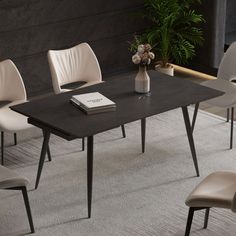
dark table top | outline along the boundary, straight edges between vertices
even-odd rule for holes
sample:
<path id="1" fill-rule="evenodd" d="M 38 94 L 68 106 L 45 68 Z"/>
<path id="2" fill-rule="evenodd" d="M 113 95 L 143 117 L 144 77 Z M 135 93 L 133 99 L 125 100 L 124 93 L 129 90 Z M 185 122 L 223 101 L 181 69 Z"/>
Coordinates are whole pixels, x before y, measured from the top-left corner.
<path id="1" fill-rule="evenodd" d="M 49 131 L 69 140 L 76 138 L 80 138 L 90 136 L 119 126 L 120 125 L 144 118 L 174 109 L 207 100 L 224 94 L 223 92 L 202 86 L 186 80 L 161 74 L 155 71 L 149 71 L 151 82 L 151 95 L 147 96 L 140 94 L 134 93 L 134 75 L 121 76 L 120 78 L 114 79 L 107 82 L 73 91 L 51 96 L 41 99 L 18 105 L 12 107 L 13 110 L 29 117 L 29 122 L 41 128 L 49 129 Z M 98 91 L 116 103 L 117 107 L 116 111 L 91 115 L 87 115 L 82 111 L 71 104 L 69 101 L 72 95 Z"/>

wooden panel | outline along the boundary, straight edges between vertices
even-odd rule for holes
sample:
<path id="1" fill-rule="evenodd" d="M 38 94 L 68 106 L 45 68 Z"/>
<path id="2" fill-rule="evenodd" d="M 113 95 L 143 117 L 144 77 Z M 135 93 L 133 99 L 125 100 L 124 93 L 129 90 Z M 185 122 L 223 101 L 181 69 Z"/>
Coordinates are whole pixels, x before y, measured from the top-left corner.
<path id="1" fill-rule="evenodd" d="M 139 30 L 144 29 L 144 24 L 142 24 L 141 17 L 139 20 L 132 16 L 130 10 L 121 12 L 109 13 L 101 16 L 99 15 L 82 18 L 59 23 L 52 24 L 23 29 L 19 31 L 11 31 L 0 34 L 0 45 L 6 45 L 0 49 L 0 58 L 15 58 L 47 51 L 50 49 L 60 49 L 72 46 L 84 41 L 95 41 L 125 34 Z"/>
<path id="2" fill-rule="evenodd" d="M 138 19 L 132 14 L 142 7 L 143 1 L 141 0 L 118 1 L 114 0 L 87 0 L 85 1 L 71 0 L 0 0 L 0 60 L 11 58 L 15 62 L 21 73 L 29 96 L 33 96 L 45 93 L 52 90 L 51 79 L 46 54 L 49 49 L 64 49 L 85 41 L 90 43 L 99 59 L 102 70 L 105 74 L 118 70 L 122 70 L 131 66 L 130 58 L 127 41 L 130 40 L 133 33 L 144 29 L 145 25 L 140 16 Z"/>
<path id="3" fill-rule="evenodd" d="M 139 9 L 143 7 L 143 0 L 137 0 L 122 1 L 112 0 L 88 0 L 84 1 L 72 0 L 0 0 L 0 60 L 8 58 L 12 58 L 19 68 L 25 82 L 27 91 L 30 96 L 46 93 L 52 89 L 46 54 L 49 49 L 63 49 L 77 44 L 84 41 L 88 42 L 92 45 L 99 60 L 104 74 L 107 74 L 122 70 L 128 70 L 133 67 L 130 58 L 127 41 L 131 39 L 134 32 L 141 31 L 147 26 L 141 17 L 136 18 L 132 13 L 136 13 Z M 206 19 L 206 24 L 204 24 L 205 39 L 204 46 L 196 51 L 198 55 L 194 60 L 197 64 L 202 64 L 207 67 L 217 66 L 222 55 L 222 39 L 221 35 L 224 25 L 222 10 L 224 12 L 225 0 L 207 0 L 201 5 L 201 9 Z"/>
<path id="4" fill-rule="evenodd" d="M 124 10 L 128 8 L 132 9 L 142 4 L 143 0 L 116 1 L 112 0 L 88 0 L 84 1 L 72 0 L 0 0 L 0 31 L 10 31 L 16 29 L 21 29 L 32 26 L 53 23 L 60 21 L 65 21 L 71 19 L 105 13 Z"/>

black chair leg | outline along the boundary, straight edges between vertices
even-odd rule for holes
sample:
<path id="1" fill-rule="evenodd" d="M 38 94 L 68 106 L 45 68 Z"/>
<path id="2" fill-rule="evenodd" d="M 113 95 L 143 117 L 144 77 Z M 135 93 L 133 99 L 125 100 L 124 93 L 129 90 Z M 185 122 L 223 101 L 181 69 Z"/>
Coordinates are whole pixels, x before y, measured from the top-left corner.
<path id="1" fill-rule="evenodd" d="M 85 138 L 82 138 L 82 151 L 86 150 L 85 149 Z"/>
<path id="2" fill-rule="evenodd" d="M 1 165 L 4 165 L 4 133 L 2 130 L 1 135 Z"/>
<path id="3" fill-rule="evenodd" d="M 185 236 L 189 236 L 190 234 L 191 227 L 194 214 L 194 210 L 195 212 L 194 208 L 190 207 L 189 210 L 187 222 L 185 233 Z"/>
<path id="4" fill-rule="evenodd" d="M 206 229 L 208 225 L 208 221 L 209 217 L 210 208 L 207 208 L 205 212 L 204 226 L 203 228 Z"/>
<path id="5" fill-rule="evenodd" d="M 14 144 L 17 145 L 17 137 L 15 132 L 14 135 Z"/>
<path id="6" fill-rule="evenodd" d="M 21 190 L 22 188 L 22 192 L 23 196 L 26 209 L 26 210 L 28 217 L 30 227 L 31 231 L 31 233 L 34 233 L 35 231 L 32 217 L 31 212 L 29 201 L 26 187 L 22 187 Z"/>
<path id="7" fill-rule="evenodd" d="M 124 139 L 126 137 L 125 126 L 123 125 L 121 125 L 122 133 Z"/>
<path id="8" fill-rule="evenodd" d="M 231 125 L 230 140 L 230 149 L 234 148 L 233 147 L 233 131 L 234 117 L 234 107 L 232 107 L 231 110 Z"/>
<path id="9" fill-rule="evenodd" d="M 226 122 L 229 122 L 230 113 L 230 109 L 228 107 L 227 110 L 227 117 Z"/>

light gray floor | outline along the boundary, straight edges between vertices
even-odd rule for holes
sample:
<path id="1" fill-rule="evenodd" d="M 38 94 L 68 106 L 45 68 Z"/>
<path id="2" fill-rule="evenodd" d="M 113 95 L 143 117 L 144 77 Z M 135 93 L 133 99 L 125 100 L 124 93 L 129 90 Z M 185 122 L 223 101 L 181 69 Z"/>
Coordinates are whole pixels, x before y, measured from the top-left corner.
<path id="1" fill-rule="evenodd" d="M 81 152 L 81 140 L 68 142 L 54 136 L 50 143 L 53 160 L 50 164 L 46 161 L 38 191 L 33 190 L 42 138 L 39 138 L 40 132 L 36 132 L 36 138 L 27 139 L 33 132 L 22 135 L 23 141 L 16 146 L 7 146 L 6 151 L 6 162 L 8 167 L 27 177 L 30 181 L 29 194 L 36 230 L 36 235 L 49 236 L 137 236 L 164 236 L 173 235 L 180 236 L 184 234 L 188 209 L 184 203 L 186 197 L 193 188 L 203 177 L 216 170 L 236 170 L 236 148 L 228 151 L 229 141 L 229 124 L 217 117 L 201 112 L 198 117 L 194 134 L 199 162 L 201 177 L 196 178 L 186 135 L 181 111 L 180 109 L 147 119 L 147 130 L 146 153 L 141 155 L 140 138 L 140 121 L 126 125 L 127 138 L 123 139 L 119 128 L 95 136 L 94 188 L 92 218 L 87 220 L 86 181 L 86 152 Z M 27 219 L 21 194 L 13 191 L 0 191 L 0 235 L 24 235 L 29 231 Z M 236 216 L 228 210 L 213 209 L 210 215 L 209 228 L 203 231 L 203 212 L 197 212 L 193 224 L 191 235 L 196 236 L 235 236 L 236 228 Z"/>

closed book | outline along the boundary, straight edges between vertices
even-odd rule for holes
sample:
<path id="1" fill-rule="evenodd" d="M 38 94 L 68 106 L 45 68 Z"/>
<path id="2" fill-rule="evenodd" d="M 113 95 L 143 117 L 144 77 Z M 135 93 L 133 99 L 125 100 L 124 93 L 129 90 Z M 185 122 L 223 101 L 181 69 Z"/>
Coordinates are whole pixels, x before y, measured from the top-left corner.
<path id="1" fill-rule="evenodd" d="M 116 104 L 112 101 L 103 95 L 98 92 L 92 92 L 94 93 L 89 93 L 77 95 L 72 96 L 72 97 L 70 100 L 72 103 L 80 108 L 88 114 L 93 114 L 111 111 L 115 111 L 116 109 Z"/>

